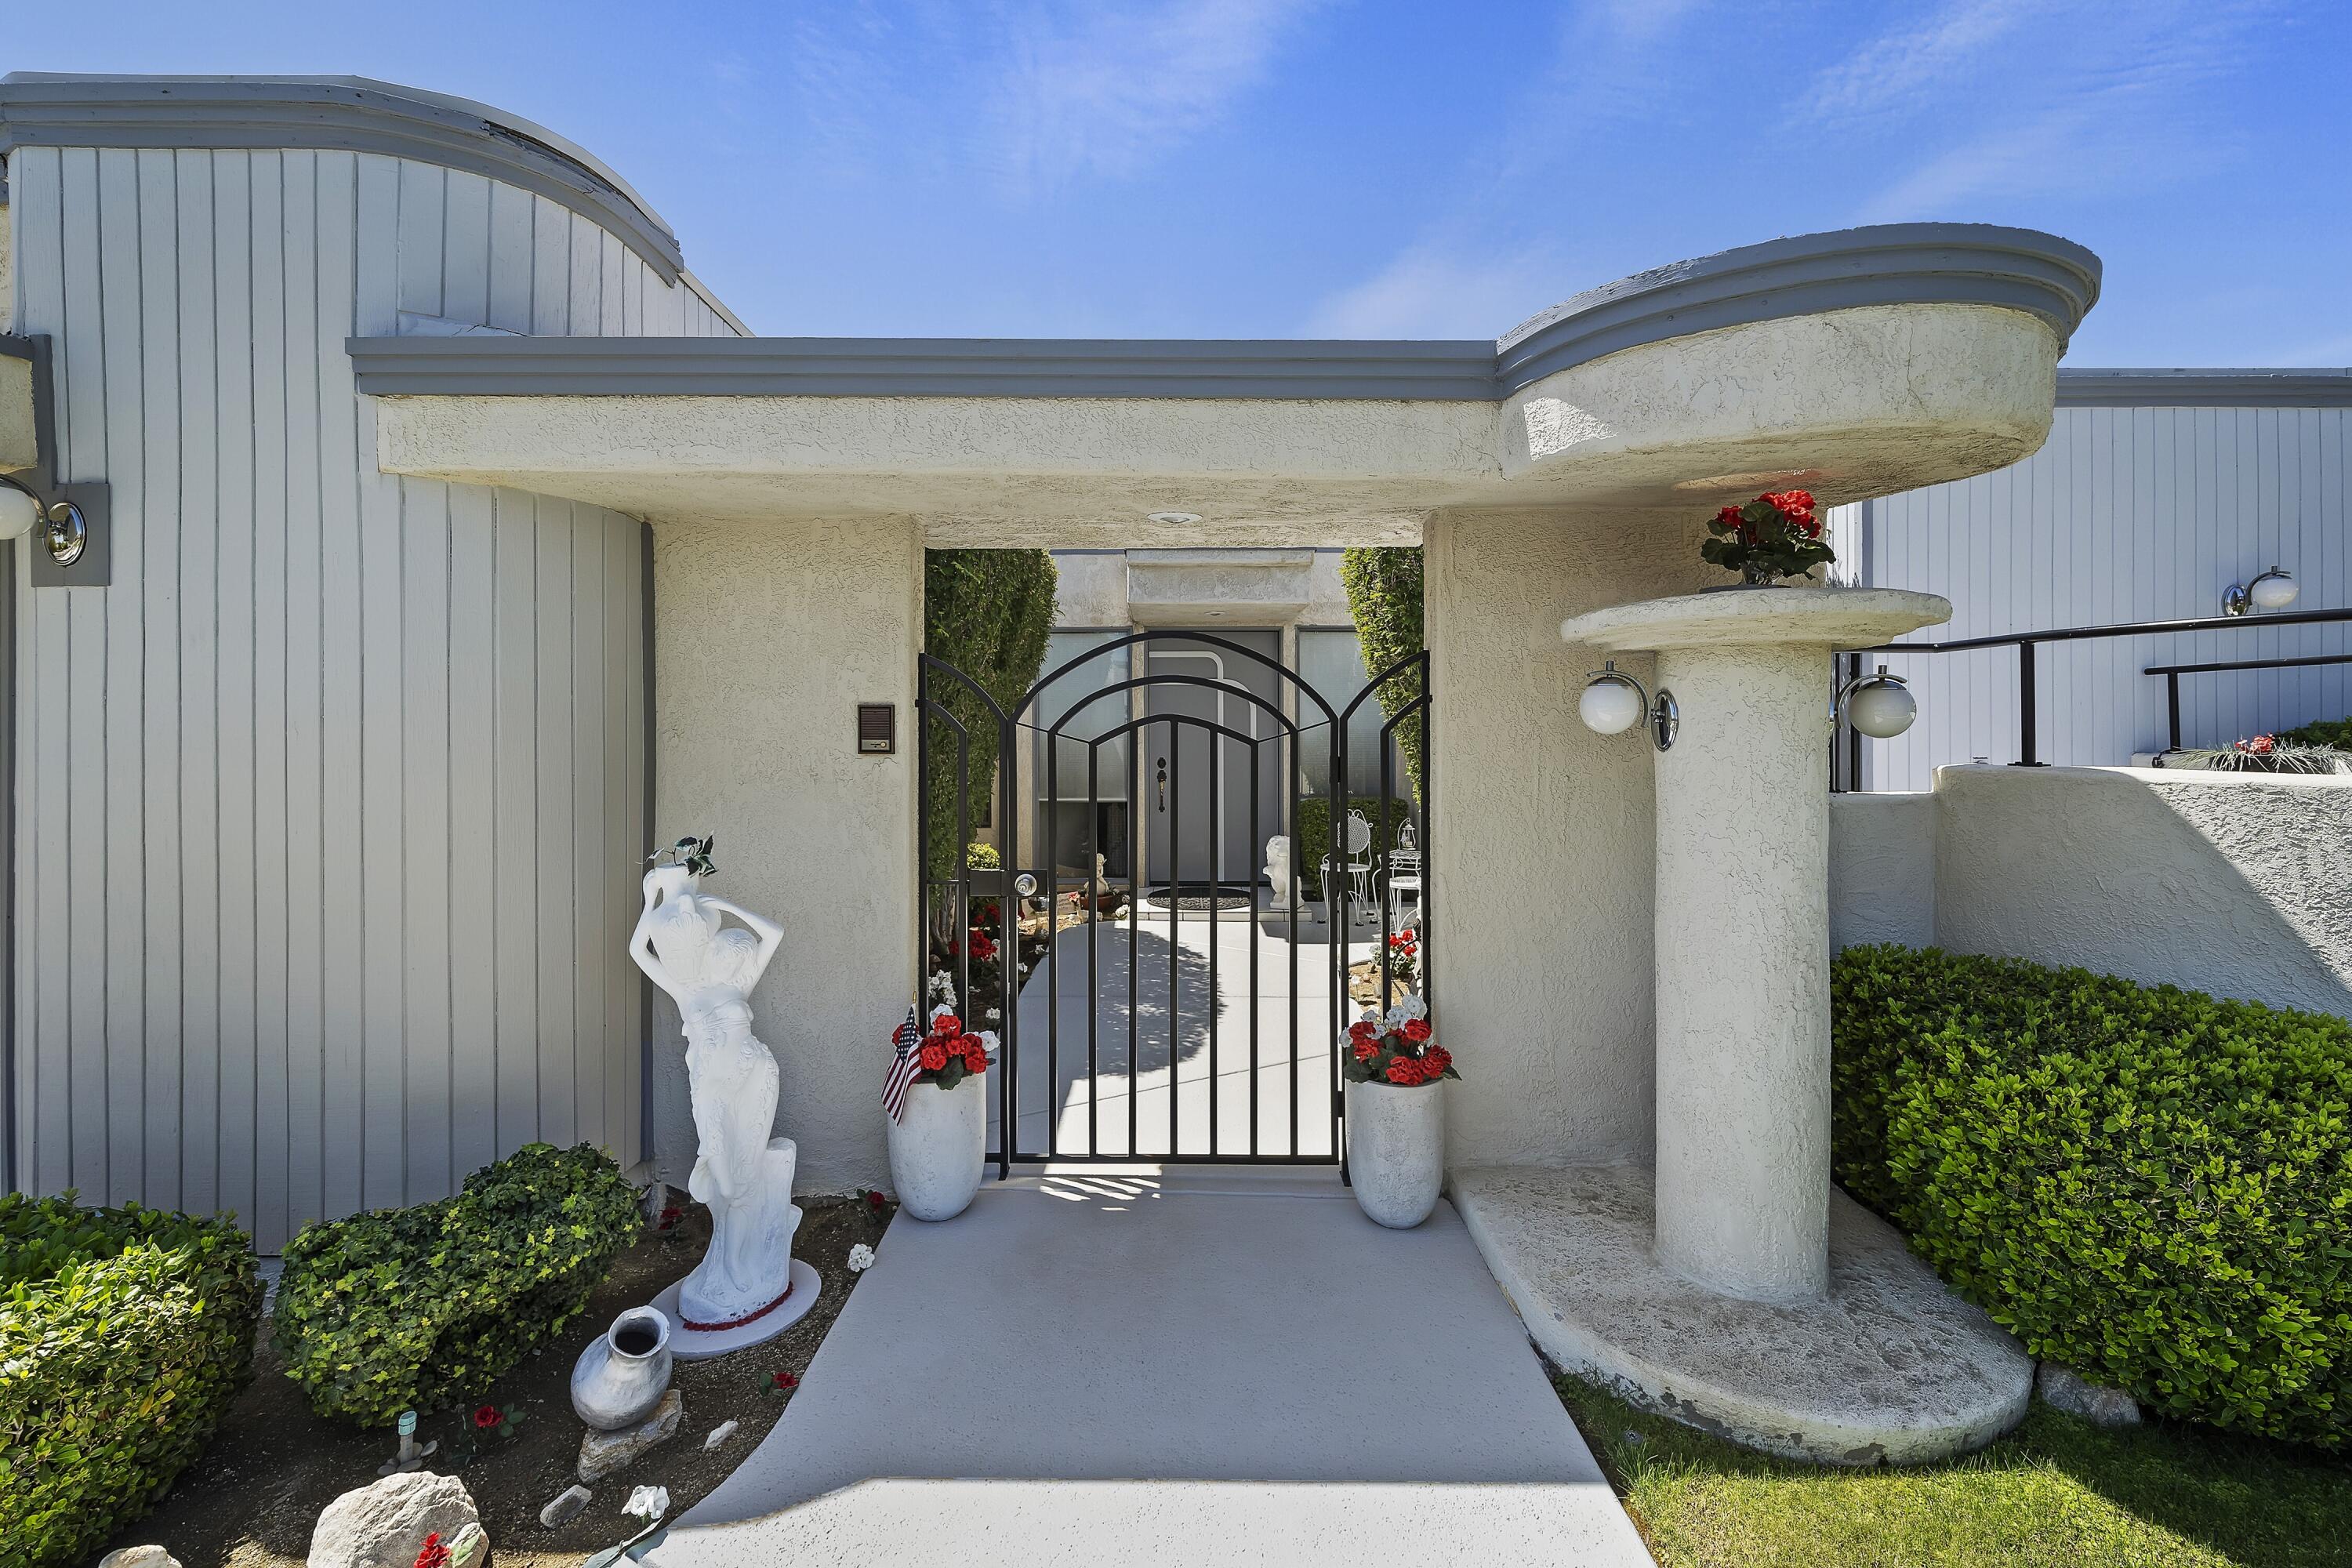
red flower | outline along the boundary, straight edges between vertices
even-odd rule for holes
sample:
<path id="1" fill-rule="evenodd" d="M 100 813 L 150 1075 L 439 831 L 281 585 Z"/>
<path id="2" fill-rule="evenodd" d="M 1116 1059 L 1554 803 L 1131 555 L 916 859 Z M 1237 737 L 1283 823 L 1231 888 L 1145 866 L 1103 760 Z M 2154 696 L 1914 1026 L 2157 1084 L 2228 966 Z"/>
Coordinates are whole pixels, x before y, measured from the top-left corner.
<path id="1" fill-rule="evenodd" d="M 1355 1060 L 1360 1063 L 1369 1062 L 1379 1054 L 1381 1047 L 1377 1041 L 1370 1038 L 1359 1038 L 1353 1046 L 1352 1050 Z"/>
<path id="2" fill-rule="evenodd" d="M 919 1049 L 919 1058 L 922 1070 L 937 1072 L 943 1069 L 947 1064 L 949 1055 L 948 1043 L 935 1037 L 925 1041 Z"/>
<path id="3" fill-rule="evenodd" d="M 441 1538 L 436 1531 L 426 1536 L 415 1560 L 414 1568 L 446 1568 L 451 1557 L 450 1550 L 441 1543 Z"/>
<path id="4" fill-rule="evenodd" d="M 1408 1057 L 1399 1056 L 1391 1061 L 1386 1070 L 1386 1076 L 1390 1083 L 1402 1087 L 1411 1087 L 1422 1084 L 1425 1078 L 1423 1063 Z"/>
<path id="5" fill-rule="evenodd" d="M 952 1014 L 941 1014 L 932 1020 L 929 1031 L 934 1037 L 958 1037 L 964 1032 L 961 1021 Z"/>
<path id="6" fill-rule="evenodd" d="M 1720 509 L 1713 521 L 1717 526 L 1736 530 L 1742 526 L 1744 521 L 1739 506 L 1727 505 Z"/>
<path id="7" fill-rule="evenodd" d="M 978 1072 L 985 1069 L 989 1064 L 984 1041 L 977 1035 L 965 1035 L 958 1043 L 958 1047 L 964 1059 L 968 1071 Z"/>
<path id="8" fill-rule="evenodd" d="M 886 1201 L 884 1194 L 877 1190 L 867 1190 L 865 1194 L 866 1203 L 869 1210 L 878 1212 L 885 1206 Z"/>
<path id="9" fill-rule="evenodd" d="M 1349 1026 L 1349 1032 L 1351 1037 L 1359 1042 L 1377 1038 L 1381 1032 L 1379 1025 L 1371 1019 L 1360 1019 Z"/>
<path id="10" fill-rule="evenodd" d="M 799 1386 L 800 1380 L 796 1374 L 789 1371 L 780 1371 L 773 1374 L 771 1386 L 777 1390 L 788 1392 Z"/>
<path id="11" fill-rule="evenodd" d="M 1412 1018 L 1405 1022 L 1402 1031 L 1405 1038 L 1412 1044 L 1419 1045 L 1428 1041 L 1434 1031 L 1426 1018 Z"/>
<path id="12" fill-rule="evenodd" d="M 475 1410 L 472 1419 L 477 1430 L 487 1431 L 493 1430 L 503 1425 L 505 1418 L 502 1413 L 494 1405 L 485 1405 Z"/>
<path id="13" fill-rule="evenodd" d="M 970 942 L 971 954 L 975 960 L 986 961 L 994 957 L 997 951 L 996 943 L 982 931 L 974 930 L 971 934 Z"/>
<path id="14" fill-rule="evenodd" d="M 1449 1069 L 1452 1064 L 1450 1054 L 1445 1048 L 1433 1045 L 1425 1049 L 1420 1061 L 1426 1079 L 1433 1081 Z"/>
<path id="15" fill-rule="evenodd" d="M 2260 755 L 2271 754 L 2275 746 L 2275 737 L 2271 734 L 2261 734 L 2247 740 L 2236 742 L 2234 749 L 2246 754 Z"/>

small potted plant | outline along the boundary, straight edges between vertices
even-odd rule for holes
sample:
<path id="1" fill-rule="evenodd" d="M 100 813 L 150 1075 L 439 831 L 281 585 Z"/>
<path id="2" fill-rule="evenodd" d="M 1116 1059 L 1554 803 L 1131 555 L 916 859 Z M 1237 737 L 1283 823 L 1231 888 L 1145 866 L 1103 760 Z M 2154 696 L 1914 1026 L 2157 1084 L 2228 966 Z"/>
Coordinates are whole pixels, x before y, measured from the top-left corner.
<path id="1" fill-rule="evenodd" d="M 990 1066 L 996 1039 L 992 1032 L 969 1032 L 951 1008 L 936 1006 L 927 1026 L 918 1026 L 913 1012 L 892 1038 L 897 1048 L 884 1094 L 888 1158 L 900 1208 L 917 1219 L 940 1222 L 959 1215 L 975 1197 L 986 1163 L 986 1104 L 982 1075 Z"/>
<path id="2" fill-rule="evenodd" d="M 1724 506 L 1708 523 L 1710 537 L 1701 543 L 1701 556 L 1708 563 L 1739 572 L 1746 587 L 1778 586 L 1783 579 L 1805 576 L 1814 566 L 1833 562 L 1835 552 L 1825 541 L 1811 492 L 1800 489 L 1766 493 L 1743 506 Z"/>
<path id="3" fill-rule="evenodd" d="M 1381 1018 L 1367 1011 L 1342 1040 L 1350 1189 L 1363 1212 L 1377 1223 L 1393 1228 L 1412 1228 L 1428 1218 L 1441 1193 L 1444 1175 L 1444 1081 L 1459 1079 L 1449 1052 L 1435 1042 L 1426 1005 L 1419 995 L 1409 995 Z"/>

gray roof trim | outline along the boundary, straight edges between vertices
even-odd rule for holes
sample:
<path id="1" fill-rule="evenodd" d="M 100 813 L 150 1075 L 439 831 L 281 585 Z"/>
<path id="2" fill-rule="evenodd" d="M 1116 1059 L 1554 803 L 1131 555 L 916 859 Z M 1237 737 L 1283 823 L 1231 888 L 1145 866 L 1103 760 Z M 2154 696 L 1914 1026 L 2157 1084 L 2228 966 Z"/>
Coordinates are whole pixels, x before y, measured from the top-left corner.
<path id="1" fill-rule="evenodd" d="M 1654 270 L 1578 296 L 1495 342 L 1396 342 L 942 339 L 353 339 L 350 345 L 362 391 L 381 395 L 965 396 L 1498 400 L 1563 369 L 1644 344 L 1723 327 L 1870 305 L 1912 303 L 1994 306 L 2033 313 L 2065 340 L 2097 297 L 2101 263 L 2080 246 L 2035 231 L 1958 224 L 1907 224 L 1781 239 Z"/>
<path id="2" fill-rule="evenodd" d="M 357 77 L 115 76 L 16 72 L 0 79 L 0 155 L 18 146 L 341 150 L 410 158 L 497 179 L 549 197 L 600 224 L 629 245 L 670 284 L 677 282 L 683 258 L 672 229 L 617 174 L 583 148 L 530 121 L 471 100 Z"/>
<path id="3" fill-rule="evenodd" d="M 1507 392 L 1580 363 L 1644 343 L 1731 326 L 1862 306 L 1897 304 L 1997 305 L 2036 314 L 2065 342 L 2098 297 L 2103 267 L 2093 252 L 2041 231 L 1974 224 L 1921 223 L 1878 226 L 1778 239 L 1655 268 L 1575 296 L 1507 333 L 1499 343 L 1498 377 Z"/>
<path id="4" fill-rule="evenodd" d="M 2058 406 L 2158 407 L 2165 406 L 2266 407 L 2352 407 L 2352 369 L 2314 368 L 2119 369 L 2060 367 L 2057 382 Z"/>
<path id="5" fill-rule="evenodd" d="M 415 337 L 349 340 L 359 391 L 374 395 L 968 396 L 1339 399 L 1488 401 L 1496 396 L 1488 342 L 774 338 L 555 338 Z"/>

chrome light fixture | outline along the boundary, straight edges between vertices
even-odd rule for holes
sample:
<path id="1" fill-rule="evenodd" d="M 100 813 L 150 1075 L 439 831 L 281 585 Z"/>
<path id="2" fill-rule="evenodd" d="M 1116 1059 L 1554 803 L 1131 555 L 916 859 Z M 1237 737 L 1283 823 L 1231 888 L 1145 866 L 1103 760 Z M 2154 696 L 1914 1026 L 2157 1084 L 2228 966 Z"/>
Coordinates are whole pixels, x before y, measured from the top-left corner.
<path id="1" fill-rule="evenodd" d="M 1679 709 L 1671 692 L 1663 688 L 1653 697 L 1636 678 L 1617 669 L 1613 659 L 1608 659 L 1601 671 L 1591 672 L 1579 703 L 1580 716 L 1589 728 L 1603 735 L 1622 733 L 1648 718 L 1654 747 L 1662 752 L 1671 748 L 1679 731 Z"/>
<path id="2" fill-rule="evenodd" d="M 1841 717 L 1859 732 L 1874 738 L 1891 739 L 1906 731 L 1916 720 L 1918 707 L 1903 677 L 1891 675 L 1884 663 L 1872 674 L 1855 676 L 1840 688 L 1832 703 L 1832 721 Z"/>
<path id="3" fill-rule="evenodd" d="M 2300 591 L 2291 574 L 2282 567 L 2274 566 L 2243 584 L 2233 584 L 2224 593 L 2223 614 L 2231 616 L 2242 616 L 2253 611 L 2282 609 L 2294 603 Z"/>
<path id="4" fill-rule="evenodd" d="M 81 558 L 89 542 L 89 529 L 82 511 L 72 500 L 45 503 L 36 492 L 11 477 L 0 474 L 0 541 L 11 541 L 37 531 L 39 543 L 45 544 L 54 561 L 60 566 L 69 566 Z"/>

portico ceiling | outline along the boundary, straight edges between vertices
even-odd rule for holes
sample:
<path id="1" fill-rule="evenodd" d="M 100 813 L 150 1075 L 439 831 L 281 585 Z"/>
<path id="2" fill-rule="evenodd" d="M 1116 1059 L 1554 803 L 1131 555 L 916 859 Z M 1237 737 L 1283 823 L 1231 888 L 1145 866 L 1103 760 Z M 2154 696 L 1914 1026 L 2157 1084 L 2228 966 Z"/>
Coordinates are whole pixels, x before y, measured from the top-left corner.
<path id="1" fill-rule="evenodd" d="M 2023 458 L 2047 436 L 2058 355 L 2098 290 L 2098 260 L 2072 243 L 2031 231 L 1969 225 L 1899 225 L 1783 239 L 1665 268 L 1581 294 L 1493 342 L 1052 342 L 983 340 L 371 338 L 350 342 L 358 389 L 378 398 L 379 461 L 387 471 L 512 487 L 584 500 L 649 519 L 916 516 L 936 543 L 1166 546 L 1411 543 L 1431 512 L 1457 510 L 1591 510 L 1681 520 L 1780 484 L 1804 484 L 1830 504 L 1978 473 Z"/>

